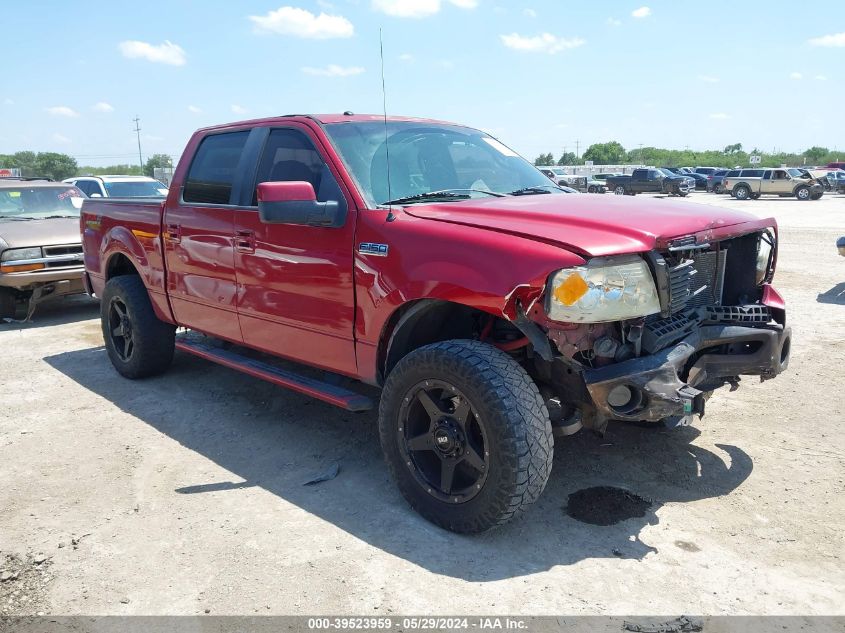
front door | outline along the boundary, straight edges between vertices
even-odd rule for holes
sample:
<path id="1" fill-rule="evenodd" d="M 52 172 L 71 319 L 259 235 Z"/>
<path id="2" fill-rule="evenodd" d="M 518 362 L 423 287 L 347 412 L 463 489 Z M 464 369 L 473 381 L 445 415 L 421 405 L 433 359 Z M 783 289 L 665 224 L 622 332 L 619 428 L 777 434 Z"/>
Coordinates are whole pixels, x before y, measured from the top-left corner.
<path id="1" fill-rule="evenodd" d="M 249 130 L 209 135 L 202 140 L 187 174 L 182 192 L 171 192 L 172 204 L 167 204 L 163 224 L 167 277 L 167 287 L 175 319 L 181 325 L 235 342 L 242 342 L 236 303 L 237 292 L 234 258 L 234 222 L 235 208 L 232 204 L 233 188 Z"/>
<path id="2" fill-rule="evenodd" d="M 238 289 L 238 312 L 245 343 L 258 349 L 337 372 L 353 375 L 357 372 L 353 337 L 354 315 L 353 266 L 355 209 L 352 199 L 342 187 L 337 170 L 326 162 L 325 153 L 304 127 L 256 129 L 265 136 L 253 183 L 243 192 L 242 205 L 235 213 L 235 265 Z M 303 181 L 312 184 L 318 201 L 336 200 L 347 209 L 345 224 L 339 228 L 263 223 L 259 216 L 255 191 L 258 183 L 269 181 Z"/>

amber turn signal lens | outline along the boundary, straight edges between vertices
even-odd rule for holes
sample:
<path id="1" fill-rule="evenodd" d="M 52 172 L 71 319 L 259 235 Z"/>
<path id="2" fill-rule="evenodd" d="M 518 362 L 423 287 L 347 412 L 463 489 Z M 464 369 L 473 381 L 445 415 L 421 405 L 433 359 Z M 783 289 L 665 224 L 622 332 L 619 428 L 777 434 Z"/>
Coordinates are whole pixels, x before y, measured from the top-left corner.
<path id="1" fill-rule="evenodd" d="M 567 306 L 572 306 L 582 297 L 588 292 L 589 286 L 579 273 L 572 273 L 555 289 L 554 294 L 555 298 L 561 303 Z"/>
<path id="2" fill-rule="evenodd" d="M 6 273 L 23 272 L 39 270 L 46 268 L 45 264 L 41 263 L 35 263 L 31 264 L 13 265 L 0 264 L 0 272 Z"/>

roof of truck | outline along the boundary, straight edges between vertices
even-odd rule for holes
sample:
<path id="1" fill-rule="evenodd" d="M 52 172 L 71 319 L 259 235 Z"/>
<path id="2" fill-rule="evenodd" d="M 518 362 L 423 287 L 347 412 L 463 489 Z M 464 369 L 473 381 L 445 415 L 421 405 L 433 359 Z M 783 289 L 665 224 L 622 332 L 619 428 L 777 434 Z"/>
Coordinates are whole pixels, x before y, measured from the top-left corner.
<path id="1" fill-rule="evenodd" d="M 234 127 L 244 125 L 254 125 L 266 123 L 279 122 L 284 120 L 309 119 L 325 124 L 352 122 L 382 122 L 385 118 L 383 114 L 357 114 L 349 112 L 345 113 L 321 114 L 292 114 L 233 122 L 205 127 L 200 130 L 204 131 Z M 387 117 L 387 122 L 409 122 L 448 125 L 461 125 L 452 122 L 423 118 L 391 115 Z"/>

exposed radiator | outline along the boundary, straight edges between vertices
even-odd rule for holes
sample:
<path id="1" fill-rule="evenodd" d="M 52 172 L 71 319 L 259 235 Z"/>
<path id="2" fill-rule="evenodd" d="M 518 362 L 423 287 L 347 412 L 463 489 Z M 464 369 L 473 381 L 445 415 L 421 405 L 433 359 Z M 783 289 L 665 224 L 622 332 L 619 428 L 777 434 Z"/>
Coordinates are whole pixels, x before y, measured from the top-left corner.
<path id="1" fill-rule="evenodd" d="M 691 254 L 690 258 L 671 268 L 669 273 L 670 289 L 670 308 L 672 315 L 684 309 L 716 305 L 721 303 L 727 253 L 726 248 L 718 251 L 696 252 Z"/>

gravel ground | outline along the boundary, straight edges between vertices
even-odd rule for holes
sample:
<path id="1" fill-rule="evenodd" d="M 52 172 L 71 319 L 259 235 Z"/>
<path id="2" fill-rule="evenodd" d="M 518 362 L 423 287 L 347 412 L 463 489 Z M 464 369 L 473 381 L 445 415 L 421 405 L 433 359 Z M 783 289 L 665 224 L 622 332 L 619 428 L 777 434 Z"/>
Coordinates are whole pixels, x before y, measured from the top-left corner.
<path id="1" fill-rule="evenodd" d="M 605 437 L 582 433 L 557 443 L 553 474 L 542 499 L 526 515 L 499 530 L 476 537 L 457 536 L 430 525 L 409 509 L 389 480 L 378 447 L 375 416 L 349 414 L 189 356 L 179 355 L 167 375 L 134 383 L 117 377 L 103 351 L 96 306 L 85 296 L 42 306 L 31 325 L 0 325 L 0 346 L 5 366 L 0 383 L 0 614 L 455 614 L 507 613 L 516 614 L 845 614 L 845 504 L 843 500 L 845 413 L 841 391 L 845 364 L 845 259 L 837 256 L 833 241 L 845 231 L 845 196 L 827 196 L 817 203 L 774 198 L 743 202 L 701 193 L 692 201 L 738 207 L 779 218 L 782 244 L 776 284 L 787 298 L 795 339 L 789 373 L 765 384 L 746 377 L 737 393 L 719 392 L 709 401 L 707 417 L 695 426 L 671 431 L 612 424 Z M 338 463 L 338 477 L 309 487 L 302 483 Z M 605 525 L 585 523 L 594 503 Z M 607 502 L 618 516 L 607 521 Z M 579 511 L 566 510 L 571 496 Z M 629 490 L 622 498 L 610 486 Z"/>

